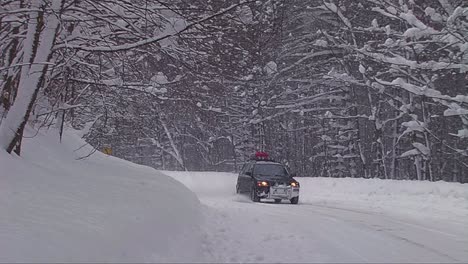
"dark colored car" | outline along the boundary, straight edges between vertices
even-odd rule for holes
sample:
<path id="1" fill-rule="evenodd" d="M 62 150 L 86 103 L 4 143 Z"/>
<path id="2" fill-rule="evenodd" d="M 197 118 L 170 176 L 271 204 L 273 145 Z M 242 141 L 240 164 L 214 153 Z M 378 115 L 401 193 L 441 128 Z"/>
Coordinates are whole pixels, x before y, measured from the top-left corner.
<path id="1" fill-rule="evenodd" d="M 279 203 L 283 200 L 288 200 L 293 204 L 297 204 L 299 200 L 299 184 L 289 172 L 285 166 L 277 162 L 266 160 L 254 160 L 245 164 L 239 174 L 236 187 L 236 193 L 248 193 L 254 202 L 258 202 L 262 199 L 274 199 L 275 203 Z"/>

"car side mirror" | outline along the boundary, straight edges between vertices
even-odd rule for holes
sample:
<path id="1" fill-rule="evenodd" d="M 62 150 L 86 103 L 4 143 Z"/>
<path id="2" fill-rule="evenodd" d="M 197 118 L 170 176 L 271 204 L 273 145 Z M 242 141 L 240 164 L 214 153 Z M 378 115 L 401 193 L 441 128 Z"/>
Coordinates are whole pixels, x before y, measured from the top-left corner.
<path id="1" fill-rule="evenodd" d="M 252 173 L 250 172 L 245 172 L 245 175 L 250 176 L 252 176 Z"/>

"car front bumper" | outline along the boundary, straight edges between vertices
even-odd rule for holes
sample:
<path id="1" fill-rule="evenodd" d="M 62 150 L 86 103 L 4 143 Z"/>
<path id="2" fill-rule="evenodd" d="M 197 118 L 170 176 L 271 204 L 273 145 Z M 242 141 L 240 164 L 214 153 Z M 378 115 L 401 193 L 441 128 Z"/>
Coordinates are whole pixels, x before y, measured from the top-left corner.
<path id="1" fill-rule="evenodd" d="M 277 186 L 279 187 L 270 186 L 272 187 L 258 189 L 257 193 L 258 197 L 264 199 L 287 199 L 289 200 L 295 197 L 299 197 L 299 187 L 295 187 L 289 186 L 283 187 Z"/>

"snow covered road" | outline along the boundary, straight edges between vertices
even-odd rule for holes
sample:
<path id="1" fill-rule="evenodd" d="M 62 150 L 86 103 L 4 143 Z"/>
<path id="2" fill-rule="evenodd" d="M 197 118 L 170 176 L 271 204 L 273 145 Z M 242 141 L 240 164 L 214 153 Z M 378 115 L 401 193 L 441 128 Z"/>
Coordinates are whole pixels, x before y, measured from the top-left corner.
<path id="1" fill-rule="evenodd" d="M 207 252 L 209 261 L 218 262 L 338 262 L 399 262 L 404 263 L 413 262 L 468 262 L 468 226 L 466 218 L 453 221 L 438 217 L 431 218 L 410 216 L 404 217 L 395 210 L 395 214 L 370 210 L 356 209 L 343 204 L 336 203 L 332 206 L 309 199 L 297 205 L 266 203 L 252 203 L 248 197 L 234 194 L 236 175 L 225 173 L 186 172 L 164 172 L 183 183 L 196 193 L 203 205 L 206 222 L 205 230 L 206 234 L 204 247 Z"/>
<path id="2" fill-rule="evenodd" d="M 175 172 L 163 171 L 168 177 L 152 169 L 97 152 L 86 159 L 76 159 L 93 151 L 86 145 L 77 131 L 69 130 L 63 136 L 63 142 L 59 144 L 57 132 L 52 130 L 24 140 L 24 155 L 20 157 L 0 152 L 0 167 L 5 173 L 0 173 L 0 263 L 81 263 L 85 262 L 170 263 L 212 262 L 217 263 L 248 262 L 284 263 L 313 262 L 401 262 L 468 263 L 468 185 L 459 183 L 408 181 L 388 181 L 372 179 L 297 178 L 301 185 L 300 205 L 265 203 L 252 203 L 248 197 L 235 194 L 236 175 L 229 173 L 205 172 Z"/>

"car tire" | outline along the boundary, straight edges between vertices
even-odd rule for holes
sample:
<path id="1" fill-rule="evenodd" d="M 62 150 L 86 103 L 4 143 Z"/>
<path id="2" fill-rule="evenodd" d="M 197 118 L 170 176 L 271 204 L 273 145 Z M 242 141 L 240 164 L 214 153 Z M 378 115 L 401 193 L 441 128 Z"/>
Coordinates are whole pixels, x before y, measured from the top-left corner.
<path id="1" fill-rule="evenodd" d="M 280 204 L 282 200 L 280 199 L 275 199 L 274 202 L 278 204 L 279 202 Z"/>
<path id="2" fill-rule="evenodd" d="M 290 199 L 291 204 L 298 204 L 299 200 L 299 196 L 295 197 L 294 197 Z"/>
<path id="3" fill-rule="evenodd" d="M 251 199 L 254 202 L 260 202 L 260 199 L 257 194 L 255 190 L 255 187 L 252 186 L 250 193 Z"/>

